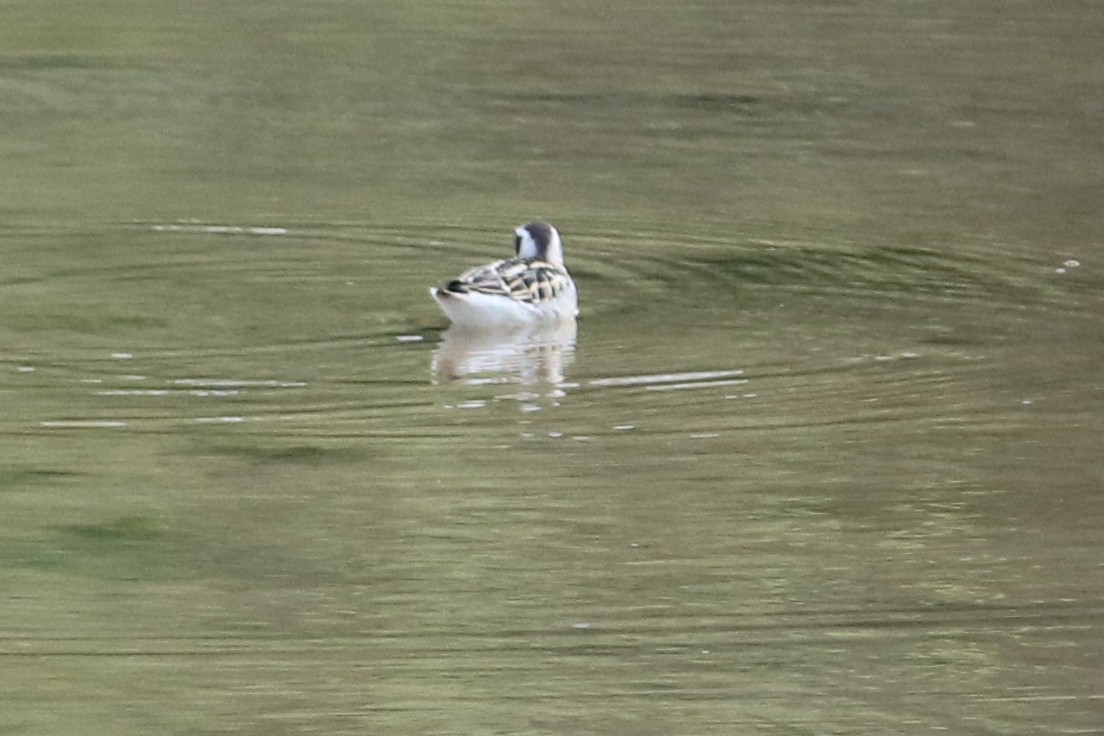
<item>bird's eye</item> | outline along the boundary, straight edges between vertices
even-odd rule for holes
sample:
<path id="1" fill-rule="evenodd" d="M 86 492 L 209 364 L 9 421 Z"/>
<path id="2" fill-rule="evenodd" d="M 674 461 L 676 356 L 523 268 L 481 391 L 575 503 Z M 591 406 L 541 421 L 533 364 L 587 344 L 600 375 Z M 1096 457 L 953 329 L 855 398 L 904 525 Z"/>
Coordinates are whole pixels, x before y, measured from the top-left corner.
<path id="1" fill-rule="evenodd" d="M 515 235 L 515 255 L 519 255 L 520 251 L 522 239 L 520 235 Z"/>

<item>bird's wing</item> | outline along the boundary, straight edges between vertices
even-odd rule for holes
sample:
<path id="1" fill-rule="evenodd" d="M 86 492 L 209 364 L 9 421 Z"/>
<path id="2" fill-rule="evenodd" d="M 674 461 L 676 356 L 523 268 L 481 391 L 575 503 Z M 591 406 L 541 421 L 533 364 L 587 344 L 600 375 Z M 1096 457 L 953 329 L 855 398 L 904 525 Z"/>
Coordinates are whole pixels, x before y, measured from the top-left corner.
<path id="1" fill-rule="evenodd" d="M 475 292 L 491 295 L 505 296 L 516 301 L 535 304 L 553 299 L 568 287 L 570 280 L 566 272 L 545 261 L 534 259 L 518 259 L 514 258 L 471 269 L 447 286 L 447 290 L 460 293 Z"/>

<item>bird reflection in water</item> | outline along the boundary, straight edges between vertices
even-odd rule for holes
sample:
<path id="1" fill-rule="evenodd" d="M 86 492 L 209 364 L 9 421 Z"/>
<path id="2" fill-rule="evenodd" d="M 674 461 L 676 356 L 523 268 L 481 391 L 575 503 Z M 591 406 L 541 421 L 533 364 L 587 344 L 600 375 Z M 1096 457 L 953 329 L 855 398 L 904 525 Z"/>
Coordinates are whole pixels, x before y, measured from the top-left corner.
<path id="1" fill-rule="evenodd" d="M 578 324 L 573 319 L 542 324 L 526 325 L 508 329 L 483 329 L 454 324 L 443 333 L 442 341 L 433 353 L 432 370 L 434 378 L 439 381 L 458 380 L 471 383 L 514 383 L 524 385 L 557 385 L 563 383 L 565 367 L 573 363 Z"/>

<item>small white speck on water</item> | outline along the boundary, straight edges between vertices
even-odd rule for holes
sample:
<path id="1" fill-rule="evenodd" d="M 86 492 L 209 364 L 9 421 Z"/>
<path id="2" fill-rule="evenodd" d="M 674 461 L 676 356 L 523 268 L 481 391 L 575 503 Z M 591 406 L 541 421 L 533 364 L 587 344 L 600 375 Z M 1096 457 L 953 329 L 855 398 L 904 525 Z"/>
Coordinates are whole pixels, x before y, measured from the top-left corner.
<path id="1" fill-rule="evenodd" d="M 305 382 L 291 381 L 259 380 L 221 379 L 204 379 L 189 378 L 185 379 L 175 379 L 171 382 L 176 385 L 199 387 L 257 387 L 288 388 L 303 387 L 307 385 Z"/>
<path id="2" fill-rule="evenodd" d="M 455 405 L 457 409 L 476 409 L 485 407 L 488 403 L 484 400 L 470 400 L 468 401 L 460 402 Z"/>
<path id="3" fill-rule="evenodd" d="M 200 220 L 191 219 L 169 224 L 152 224 L 152 230 L 156 232 L 196 232 L 214 234 L 248 234 L 265 236 L 288 235 L 288 229 L 283 227 L 263 226 L 249 226 L 210 224 L 202 224 Z"/>
<path id="4" fill-rule="evenodd" d="M 540 398 L 540 393 L 525 391 L 521 391 L 514 394 L 501 397 L 502 398 L 512 398 L 521 401 L 533 401 Z"/>
<path id="5" fill-rule="evenodd" d="M 591 437 L 584 435 L 575 435 L 572 439 L 576 441 L 583 442 L 590 441 Z"/>
<path id="6" fill-rule="evenodd" d="M 409 343 L 420 342 L 424 340 L 424 337 L 421 335 L 400 335 L 396 337 L 397 341 L 401 343 Z"/>
<path id="7" fill-rule="evenodd" d="M 1022 406 L 1031 406 L 1034 402 L 1030 399 L 1026 399 L 1021 401 Z"/>
<path id="8" fill-rule="evenodd" d="M 548 437 L 553 438 L 560 438 L 564 437 L 562 432 L 555 431 L 551 431 L 547 433 Z"/>
<path id="9" fill-rule="evenodd" d="M 621 424 L 617 425 L 613 425 L 613 429 L 619 431 L 626 431 L 635 429 L 635 426 L 631 424 Z"/>
<path id="10" fill-rule="evenodd" d="M 913 352 L 902 352 L 900 355 L 901 358 L 906 359 L 914 359 L 919 357 L 919 353 Z"/>
<path id="11" fill-rule="evenodd" d="M 1063 262 L 1063 266 L 1066 268 L 1077 268 L 1082 264 L 1078 260 L 1074 259 L 1070 259 Z"/>
<path id="12" fill-rule="evenodd" d="M 109 396 L 163 396 L 169 393 L 167 389 L 115 389 L 109 390 L 96 391 L 96 395 Z"/>
<path id="13" fill-rule="evenodd" d="M 523 412 L 528 413 L 541 411 L 543 409 L 539 405 L 529 404 L 522 405 L 520 410 Z"/>
<path id="14" fill-rule="evenodd" d="M 120 352 L 114 352 L 110 354 L 113 359 L 122 360 L 128 360 L 134 357 L 132 353 Z"/>
<path id="15" fill-rule="evenodd" d="M 591 624 L 587 622 L 579 622 L 572 624 L 572 628 L 579 630 L 585 630 L 590 628 Z"/>
<path id="16" fill-rule="evenodd" d="M 18 366 L 15 370 L 19 373 L 31 373 L 35 372 L 35 368 L 31 366 Z"/>

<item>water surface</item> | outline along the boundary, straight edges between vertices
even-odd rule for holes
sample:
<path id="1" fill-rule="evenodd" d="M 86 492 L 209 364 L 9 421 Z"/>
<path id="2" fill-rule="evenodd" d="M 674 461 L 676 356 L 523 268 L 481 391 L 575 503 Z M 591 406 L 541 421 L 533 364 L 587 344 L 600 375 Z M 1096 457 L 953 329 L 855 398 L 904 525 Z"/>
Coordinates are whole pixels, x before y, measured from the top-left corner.
<path id="1" fill-rule="evenodd" d="M 0 727 L 14 733 L 673 733 L 1093 733 L 1102 721 L 1101 434 L 1101 109 L 1095 99 L 1101 15 L 1075 2 L 1042 11 L 993 3 L 848 4 L 694 3 L 681 9 L 628 2 L 608 10 L 459 3 L 421 9 L 385 4 L 182 6 L 117 2 L 94 17 L 60 3 L 46 16 L 16 6 L 0 60 L 0 95 L 10 132 L 1 145 L 5 268 L 0 280 L 0 500 Z M 447 330 L 425 287 L 509 251 L 513 226 L 540 215 L 561 227 L 584 309 L 576 331 L 488 338 Z"/>

